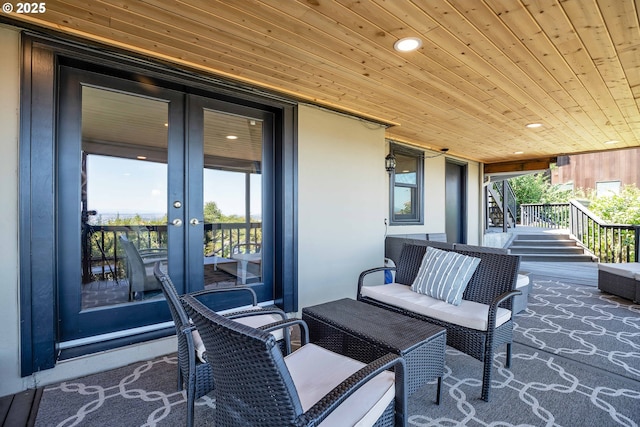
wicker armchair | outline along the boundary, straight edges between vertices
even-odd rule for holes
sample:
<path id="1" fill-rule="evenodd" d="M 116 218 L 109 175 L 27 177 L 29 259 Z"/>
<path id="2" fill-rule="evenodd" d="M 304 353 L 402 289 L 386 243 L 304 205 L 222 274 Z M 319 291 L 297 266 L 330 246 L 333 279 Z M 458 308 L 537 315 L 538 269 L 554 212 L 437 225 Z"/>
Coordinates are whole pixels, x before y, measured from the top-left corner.
<path id="1" fill-rule="evenodd" d="M 178 294 L 170 278 L 166 273 L 162 262 L 157 262 L 154 267 L 154 274 L 160 283 L 175 325 L 178 341 L 178 389 L 182 390 L 186 383 L 187 399 L 187 423 L 189 427 L 193 426 L 194 406 L 196 399 L 208 393 L 215 388 L 210 364 L 201 362 L 197 356 L 197 347 L 200 337 L 180 302 Z M 278 309 L 264 309 L 257 307 L 256 296 L 251 288 L 239 287 L 201 291 L 192 293 L 198 296 L 208 295 L 223 292 L 246 293 L 251 296 L 254 309 L 225 313 L 226 317 L 238 322 L 243 322 L 255 325 L 269 324 L 281 320 L 286 320 L 286 314 Z M 278 338 L 282 349 L 289 353 L 291 348 L 289 334 L 279 334 Z"/>
<path id="2" fill-rule="evenodd" d="M 235 426 L 280 426 L 355 425 L 373 425 L 377 426 L 406 425 L 406 407 L 404 369 L 404 360 L 396 355 L 388 354 L 367 365 L 308 343 L 308 331 L 303 320 L 293 319 L 255 329 L 229 320 L 208 309 L 190 294 L 182 298 L 183 305 L 197 326 L 207 347 L 212 349 L 208 354 L 208 361 L 211 365 L 216 386 L 214 393 L 216 400 L 215 423 L 216 427 Z M 300 326 L 302 347 L 286 357 L 282 355 L 273 336 L 268 331 L 294 325 Z M 394 368 L 396 374 L 389 372 L 388 368 Z"/>

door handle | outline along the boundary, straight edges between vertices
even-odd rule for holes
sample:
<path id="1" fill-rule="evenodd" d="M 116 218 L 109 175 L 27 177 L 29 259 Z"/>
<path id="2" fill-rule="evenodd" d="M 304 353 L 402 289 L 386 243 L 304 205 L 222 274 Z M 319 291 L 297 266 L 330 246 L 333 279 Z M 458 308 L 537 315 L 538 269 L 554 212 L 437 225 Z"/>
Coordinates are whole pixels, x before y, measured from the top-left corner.
<path id="1" fill-rule="evenodd" d="M 177 218 L 170 223 L 173 225 L 177 227 L 181 227 L 183 222 L 182 221 L 181 219 Z"/>
<path id="2" fill-rule="evenodd" d="M 204 220 L 200 220 L 196 218 L 192 218 L 189 222 L 192 226 L 195 226 L 201 223 L 202 222 L 204 222 Z"/>

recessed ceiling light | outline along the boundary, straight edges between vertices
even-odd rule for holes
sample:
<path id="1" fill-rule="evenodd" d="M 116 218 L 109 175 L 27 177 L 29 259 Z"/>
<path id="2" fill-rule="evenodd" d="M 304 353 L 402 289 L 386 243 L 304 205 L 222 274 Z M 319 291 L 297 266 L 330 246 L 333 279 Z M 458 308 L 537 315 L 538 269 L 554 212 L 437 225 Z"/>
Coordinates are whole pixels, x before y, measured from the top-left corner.
<path id="1" fill-rule="evenodd" d="M 422 46 L 422 39 L 415 37 L 405 37 L 395 42 L 394 47 L 395 50 L 401 52 L 408 52 L 416 50 Z"/>
<path id="2" fill-rule="evenodd" d="M 605 144 L 615 144 L 619 142 L 618 140 L 608 140 L 610 141 L 606 141 Z"/>
<path id="3" fill-rule="evenodd" d="M 513 153 L 516 155 L 522 154 L 525 152 L 521 151 L 517 151 Z"/>
<path id="4" fill-rule="evenodd" d="M 530 128 L 537 128 L 542 127 L 542 124 L 540 123 L 530 123 L 525 125 L 527 126 L 525 127 Z"/>
<path id="5" fill-rule="evenodd" d="M 136 157 L 138 158 L 137 159 L 141 160 L 145 160 L 148 158 L 145 156 L 140 155 Z"/>
<path id="6" fill-rule="evenodd" d="M 167 127 L 168 127 L 168 123 L 164 123 L 164 126 Z"/>
<path id="7" fill-rule="evenodd" d="M 229 135 L 225 137 L 230 140 L 234 140 L 238 139 L 238 136 L 233 135 Z"/>

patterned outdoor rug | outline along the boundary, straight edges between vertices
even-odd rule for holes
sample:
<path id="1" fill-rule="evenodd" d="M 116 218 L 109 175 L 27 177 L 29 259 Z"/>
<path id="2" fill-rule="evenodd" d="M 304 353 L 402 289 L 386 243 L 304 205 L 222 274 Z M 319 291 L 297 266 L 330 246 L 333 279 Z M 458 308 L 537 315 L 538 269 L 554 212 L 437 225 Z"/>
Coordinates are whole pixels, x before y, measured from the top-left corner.
<path id="1" fill-rule="evenodd" d="M 423 386 L 409 400 L 409 426 L 433 426 L 639 426 L 640 419 L 640 306 L 599 292 L 597 288 L 564 284 L 550 281 L 534 281 L 528 309 L 516 317 L 515 340 L 511 369 L 504 369 L 505 351 L 496 353 L 491 402 L 480 400 L 482 367 L 480 362 L 451 348 L 447 349 L 442 403 L 435 405 L 436 382 Z M 184 393 L 176 391 L 176 357 L 169 356 L 62 383 L 45 388 L 35 426 L 184 426 L 186 410 Z M 210 395 L 196 401 L 196 426 L 211 426 L 215 403 Z"/>
<path id="2" fill-rule="evenodd" d="M 534 281 L 526 312 L 520 314 L 515 317 L 514 340 L 522 344 L 573 360 L 632 379 L 640 381 L 640 305 L 636 305 L 627 300 L 601 292 L 596 288 L 588 286 L 569 285 L 555 281 Z"/>

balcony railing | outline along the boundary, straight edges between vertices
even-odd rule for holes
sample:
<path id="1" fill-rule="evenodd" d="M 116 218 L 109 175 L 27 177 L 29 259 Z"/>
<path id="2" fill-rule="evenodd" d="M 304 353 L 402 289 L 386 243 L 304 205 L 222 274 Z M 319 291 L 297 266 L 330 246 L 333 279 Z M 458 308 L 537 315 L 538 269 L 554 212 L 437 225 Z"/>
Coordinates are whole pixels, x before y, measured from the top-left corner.
<path id="1" fill-rule="evenodd" d="M 123 250 L 119 248 L 118 236 L 124 235 L 139 249 L 166 248 L 168 243 L 167 230 L 167 225 L 129 225 L 125 226 L 99 225 L 85 225 L 83 230 L 82 249 L 83 254 L 82 265 L 83 284 L 96 280 L 118 280 L 126 276 L 123 261 L 125 259 Z M 250 223 L 204 223 L 203 255 L 215 255 L 226 258 L 230 256 L 235 245 L 245 243 L 262 243 L 262 230 L 260 221 Z"/>
<path id="2" fill-rule="evenodd" d="M 640 235 L 640 226 L 624 224 L 608 224 L 591 212 L 583 204 L 573 199 L 570 203 L 550 204 L 521 204 L 521 221 L 523 226 L 550 228 L 566 228 L 586 249 L 599 258 L 599 262 L 611 263 L 638 262 Z"/>
<path id="3" fill-rule="evenodd" d="M 569 203 L 557 203 L 553 204 L 520 204 L 521 214 L 521 225 L 526 226 L 546 228 L 553 228 L 557 229 L 569 227 Z"/>
<path id="4" fill-rule="evenodd" d="M 569 230 L 586 248 L 599 258 L 599 262 L 613 263 L 638 262 L 638 250 L 640 226 L 620 224 L 608 224 L 596 216 L 578 201 L 572 200 L 570 204 L 570 223 Z"/>

